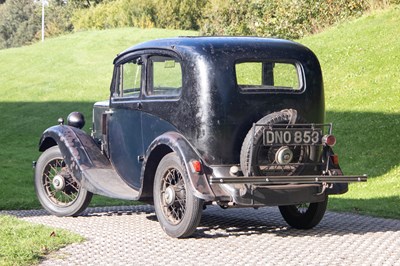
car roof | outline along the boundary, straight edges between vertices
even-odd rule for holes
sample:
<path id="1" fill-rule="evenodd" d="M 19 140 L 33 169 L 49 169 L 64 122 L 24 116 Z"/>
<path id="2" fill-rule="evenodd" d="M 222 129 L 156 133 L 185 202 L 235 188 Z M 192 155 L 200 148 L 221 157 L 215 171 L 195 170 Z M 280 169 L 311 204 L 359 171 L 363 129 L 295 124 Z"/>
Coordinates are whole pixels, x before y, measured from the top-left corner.
<path id="1" fill-rule="evenodd" d="M 167 38 L 148 41 L 133 46 L 120 53 L 115 60 L 114 63 L 120 58 L 129 53 L 136 51 L 148 49 L 161 49 L 174 51 L 180 54 L 202 54 L 216 56 L 221 53 L 225 54 L 250 53 L 256 54 L 262 51 L 270 50 L 275 52 L 289 52 L 289 54 L 313 54 L 309 49 L 302 45 L 293 41 L 274 38 L 250 37 L 227 37 L 221 36 L 209 37 L 201 36 L 203 37 L 185 36 L 186 37 Z"/>

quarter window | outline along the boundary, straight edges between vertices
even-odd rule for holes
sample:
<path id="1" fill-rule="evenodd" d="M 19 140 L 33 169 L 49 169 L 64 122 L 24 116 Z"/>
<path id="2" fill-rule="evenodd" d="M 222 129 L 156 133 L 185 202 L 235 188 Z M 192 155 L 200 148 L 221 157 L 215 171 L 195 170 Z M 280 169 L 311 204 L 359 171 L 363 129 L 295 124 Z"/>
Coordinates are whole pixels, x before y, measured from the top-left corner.
<path id="1" fill-rule="evenodd" d="M 182 88 L 182 71 L 180 62 L 176 59 L 168 56 L 152 56 L 148 59 L 149 67 L 149 83 L 146 91 L 148 96 L 176 96 L 180 95 Z"/>
<path id="2" fill-rule="evenodd" d="M 301 67 L 297 64 L 293 63 L 271 62 L 238 62 L 235 66 L 237 84 L 241 90 L 246 92 L 279 91 L 301 91 L 303 87 L 301 76 Z"/>

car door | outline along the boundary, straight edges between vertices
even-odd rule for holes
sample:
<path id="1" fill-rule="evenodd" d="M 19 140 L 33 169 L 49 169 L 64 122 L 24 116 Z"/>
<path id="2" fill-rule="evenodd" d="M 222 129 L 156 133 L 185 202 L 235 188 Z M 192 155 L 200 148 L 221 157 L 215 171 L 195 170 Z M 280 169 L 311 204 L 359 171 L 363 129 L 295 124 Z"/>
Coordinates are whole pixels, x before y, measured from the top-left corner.
<path id="1" fill-rule="evenodd" d="M 142 128 L 141 121 L 142 114 L 141 109 L 141 101 L 142 89 L 144 85 L 144 75 L 143 56 L 139 54 L 133 54 L 123 58 L 123 59 L 116 63 L 116 69 L 113 84 L 111 90 L 110 110 L 107 119 L 108 150 L 110 159 L 114 167 L 123 180 L 132 187 L 138 190 L 140 189 L 140 182 L 141 164 L 143 153 Z"/>
<path id="2" fill-rule="evenodd" d="M 183 108 L 180 100 L 182 92 L 182 73 L 181 60 L 173 53 L 165 51 L 157 51 L 152 53 L 147 54 L 145 59 L 146 63 L 146 86 L 143 92 L 141 105 L 143 110 L 142 119 L 142 125 L 144 149 L 146 150 L 152 141 L 163 133 L 170 131 L 179 131 L 175 125 L 186 123 L 182 121 L 184 119 L 181 113 Z"/>

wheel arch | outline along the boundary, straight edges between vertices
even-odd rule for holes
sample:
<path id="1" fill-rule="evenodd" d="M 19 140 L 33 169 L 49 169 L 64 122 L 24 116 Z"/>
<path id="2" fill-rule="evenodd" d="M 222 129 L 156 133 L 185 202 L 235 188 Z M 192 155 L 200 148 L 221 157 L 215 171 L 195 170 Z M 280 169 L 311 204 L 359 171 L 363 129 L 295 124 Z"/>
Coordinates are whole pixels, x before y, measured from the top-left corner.
<path id="1" fill-rule="evenodd" d="M 158 166 L 163 157 L 169 153 L 174 152 L 169 146 L 164 144 L 160 144 L 153 149 L 149 155 L 144 168 L 143 180 L 141 196 L 140 200 L 147 202 L 151 202 L 153 195 L 153 186 L 155 174 Z"/>
<path id="2" fill-rule="evenodd" d="M 54 146 L 58 145 L 56 140 L 54 136 L 50 136 L 46 134 L 48 136 L 43 135 L 40 141 L 39 146 L 39 151 L 42 152 L 43 152 L 48 149 Z"/>
<path id="3" fill-rule="evenodd" d="M 215 198 L 205 173 L 195 173 L 191 170 L 190 163 L 191 160 L 198 160 L 203 163 L 201 156 L 185 137 L 176 132 L 166 132 L 154 140 L 149 146 L 146 153 L 142 168 L 142 185 L 141 200 L 147 200 L 154 195 L 152 189 L 153 188 L 154 176 L 161 159 L 167 154 L 173 152 L 177 154 L 181 161 L 187 174 L 189 186 L 194 195 L 199 198 L 205 200 L 210 201 Z"/>

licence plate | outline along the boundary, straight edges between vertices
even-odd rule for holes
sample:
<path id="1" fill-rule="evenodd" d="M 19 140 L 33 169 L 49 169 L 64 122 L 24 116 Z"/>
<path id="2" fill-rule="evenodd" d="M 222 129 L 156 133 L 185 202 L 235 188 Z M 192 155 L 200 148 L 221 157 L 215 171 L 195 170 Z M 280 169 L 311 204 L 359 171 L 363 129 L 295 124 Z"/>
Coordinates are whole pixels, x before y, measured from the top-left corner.
<path id="1" fill-rule="evenodd" d="M 268 146 L 277 144 L 280 145 L 318 145 L 322 143 L 322 131 L 319 129 L 277 129 L 269 130 L 265 129 L 263 133 L 263 139 L 264 145 Z"/>

